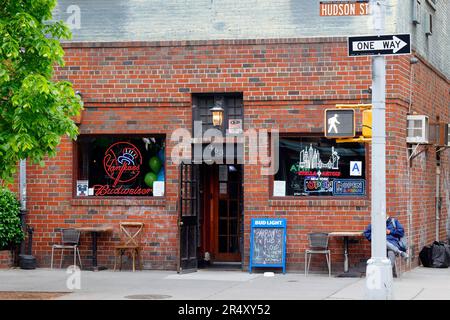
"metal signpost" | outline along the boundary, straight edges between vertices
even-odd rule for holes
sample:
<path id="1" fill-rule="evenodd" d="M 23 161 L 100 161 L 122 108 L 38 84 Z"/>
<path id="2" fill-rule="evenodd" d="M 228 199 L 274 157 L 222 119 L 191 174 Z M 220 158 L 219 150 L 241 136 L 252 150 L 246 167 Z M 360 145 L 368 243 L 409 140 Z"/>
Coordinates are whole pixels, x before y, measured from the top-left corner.
<path id="1" fill-rule="evenodd" d="M 372 56 L 372 105 L 340 105 L 341 109 L 325 109 L 325 137 L 334 138 L 338 143 L 347 142 L 372 142 L 372 148 L 371 213 L 372 235 L 371 248 L 371 257 L 367 262 L 365 299 L 392 299 L 392 266 L 386 255 L 386 143 L 385 121 L 386 71 L 385 55 L 411 54 L 410 34 L 384 35 L 384 13 L 386 5 L 385 0 L 370 0 L 370 8 L 376 35 L 348 37 L 348 56 Z M 363 109 L 363 135 L 355 139 L 354 108 Z"/>
<path id="2" fill-rule="evenodd" d="M 371 252 L 371 258 L 367 261 L 366 276 L 366 287 L 365 298 L 373 300 L 383 300 L 392 299 L 392 267 L 389 260 L 386 256 L 386 166 L 385 144 L 386 142 L 385 123 L 385 99 L 386 77 L 385 58 L 382 54 L 372 57 L 372 118 L 373 122 L 372 135 L 372 153 L 371 214 L 372 231 Z M 377 0 L 379 1 L 371 0 L 371 6 L 375 32 L 379 35 L 383 34 L 384 26 L 384 19 L 385 1 Z M 373 44 L 374 48 L 378 47 L 378 44 Z M 392 54 L 394 50 L 392 47 Z"/>

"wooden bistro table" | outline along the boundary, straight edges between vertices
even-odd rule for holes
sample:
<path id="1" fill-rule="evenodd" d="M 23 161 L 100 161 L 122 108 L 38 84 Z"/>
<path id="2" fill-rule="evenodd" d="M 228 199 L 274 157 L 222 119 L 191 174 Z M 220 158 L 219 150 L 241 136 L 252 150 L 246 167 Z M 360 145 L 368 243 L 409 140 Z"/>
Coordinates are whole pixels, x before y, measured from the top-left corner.
<path id="1" fill-rule="evenodd" d="M 343 237 L 344 241 L 344 273 L 339 274 L 338 277 L 360 277 L 361 275 L 358 271 L 358 273 L 353 272 L 349 272 L 349 262 L 348 258 L 349 252 L 348 246 L 350 237 L 359 237 L 363 236 L 363 232 L 357 231 L 340 231 L 336 232 L 333 232 L 329 233 L 329 237 Z"/>
<path id="2" fill-rule="evenodd" d="M 104 225 L 100 226 L 96 226 L 80 227 L 74 229 L 81 231 L 79 232 L 87 232 L 91 233 L 92 239 L 92 271 L 97 271 L 104 270 L 107 268 L 105 267 L 99 267 L 97 264 L 97 239 L 100 233 L 106 233 L 111 232 L 113 231 L 113 227 L 109 225 Z"/>

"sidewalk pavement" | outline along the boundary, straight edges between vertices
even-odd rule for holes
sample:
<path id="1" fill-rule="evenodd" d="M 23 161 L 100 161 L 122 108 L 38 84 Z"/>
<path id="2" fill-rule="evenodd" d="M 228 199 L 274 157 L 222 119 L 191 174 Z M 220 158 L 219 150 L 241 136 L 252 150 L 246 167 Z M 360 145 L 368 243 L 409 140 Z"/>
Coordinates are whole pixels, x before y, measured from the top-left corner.
<path id="1" fill-rule="evenodd" d="M 364 300 L 365 278 L 341 278 L 310 274 L 306 276 L 300 273 L 277 273 L 272 277 L 267 277 L 262 273 L 251 273 L 240 271 L 199 270 L 195 273 L 180 275 L 173 271 L 139 271 L 135 272 L 125 271 L 103 271 L 97 272 L 81 271 L 81 289 L 68 290 L 66 282 L 70 276 L 65 269 L 40 269 L 32 270 L 10 269 L 0 271 L 0 291 L 55 292 L 64 292 L 68 293 L 57 299 L 81 300 L 128 299 L 132 298 L 151 299 L 204 300 L 322 300 Z M 393 291 L 394 299 L 405 300 L 450 300 L 450 269 L 435 269 L 419 267 L 402 274 L 401 279 L 394 278 Z"/>

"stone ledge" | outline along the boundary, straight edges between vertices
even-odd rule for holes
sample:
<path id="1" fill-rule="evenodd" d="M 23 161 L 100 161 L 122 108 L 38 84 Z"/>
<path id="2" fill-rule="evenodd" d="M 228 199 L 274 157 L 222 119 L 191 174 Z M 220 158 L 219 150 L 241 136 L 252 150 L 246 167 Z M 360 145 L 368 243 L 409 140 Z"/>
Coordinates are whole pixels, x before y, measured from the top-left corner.
<path id="1" fill-rule="evenodd" d="M 294 197 L 273 197 L 269 199 L 268 204 L 271 207 L 332 207 L 358 207 L 358 210 L 364 210 L 370 208 L 370 204 L 369 200 L 367 196 L 361 197 L 347 197 L 337 198 L 321 197 L 317 199 L 297 199 Z"/>
<path id="2" fill-rule="evenodd" d="M 341 43 L 346 44 L 348 38 L 340 36 L 324 36 L 322 37 L 309 37 L 287 38 L 272 38 L 250 39 L 232 39 L 198 40 L 170 40 L 138 41 L 134 40 L 124 41 L 63 41 L 62 44 L 63 48 L 112 48 L 135 47 L 160 47 L 183 46 L 209 46 L 244 45 L 268 45 L 289 44 L 334 43 Z"/>
<path id="3" fill-rule="evenodd" d="M 71 199 L 70 202 L 71 206 L 153 206 L 166 207 L 166 201 L 165 197 L 159 197 L 154 199 L 132 198 L 114 198 L 110 197 L 94 198 L 87 198 L 86 199 L 76 198 Z"/>

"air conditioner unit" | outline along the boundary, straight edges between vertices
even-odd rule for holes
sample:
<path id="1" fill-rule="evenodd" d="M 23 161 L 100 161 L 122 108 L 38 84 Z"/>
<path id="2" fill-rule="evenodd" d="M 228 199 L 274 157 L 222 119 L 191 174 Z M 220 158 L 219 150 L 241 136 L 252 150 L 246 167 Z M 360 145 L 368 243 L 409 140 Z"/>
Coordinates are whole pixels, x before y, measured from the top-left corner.
<path id="1" fill-rule="evenodd" d="M 428 116 L 422 115 L 407 115 L 407 143 L 414 144 L 429 144 L 429 120 Z"/>
<path id="2" fill-rule="evenodd" d="M 415 24 L 420 24 L 421 16 L 421 4 L 419 0 L 413 0 L 413 7 L 412 18 L 412 22 Z"/>

